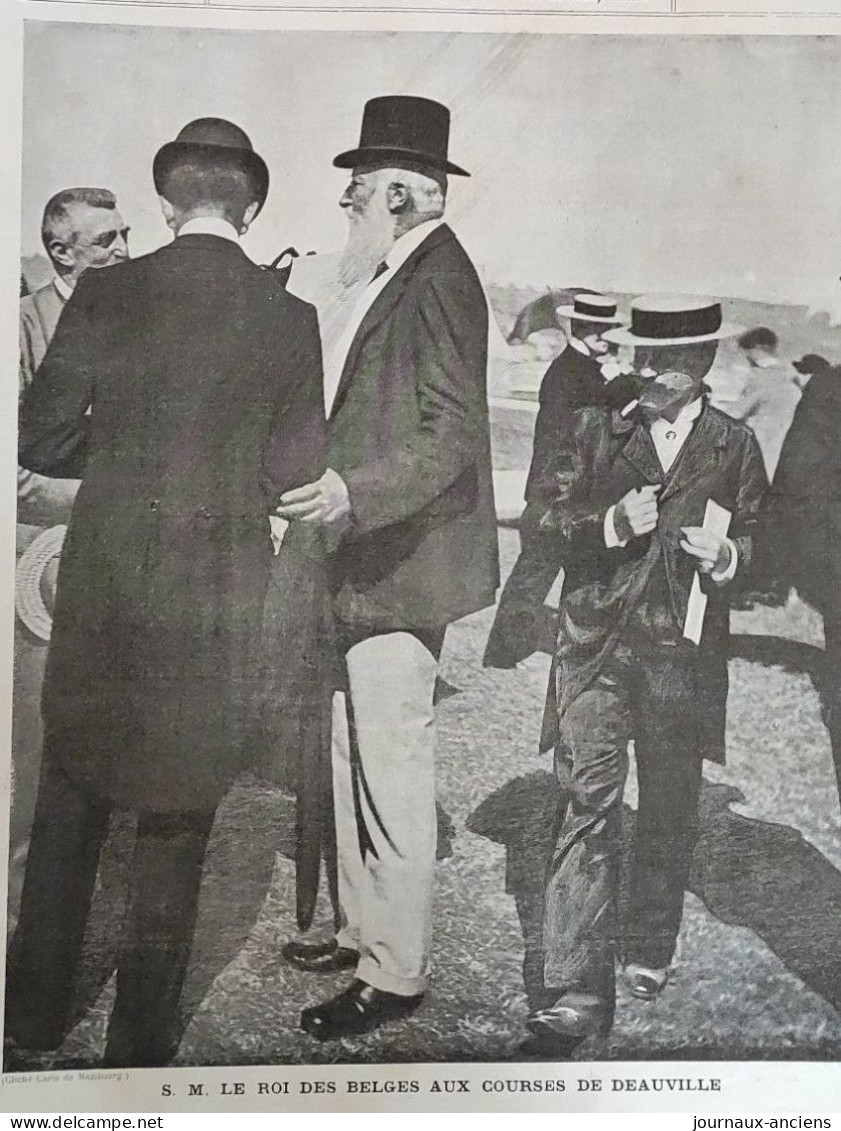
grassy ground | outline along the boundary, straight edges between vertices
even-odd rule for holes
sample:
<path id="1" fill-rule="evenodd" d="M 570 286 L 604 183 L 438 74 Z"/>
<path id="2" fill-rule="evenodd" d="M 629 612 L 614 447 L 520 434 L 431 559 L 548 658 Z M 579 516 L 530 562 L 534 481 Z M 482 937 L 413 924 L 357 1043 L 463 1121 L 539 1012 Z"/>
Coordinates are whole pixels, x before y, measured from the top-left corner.
<path id="1" fill-rule="evenodd" d="M 535 753 L 548 661 L 538 655 L 513 673 L 484 671 L 479 662 L 492 614 L 488 611 L 467 619 L 449 633 L 442 674 L 455 691 L 440 702 L 439 797 L 456 824 L 453 856 L 439 864 L 433 990 L 414 1018 L 358 1040 L 322 1047 L 297 1029 L 300 1007 L 340 988 L 343 978 L 311 978 L 280 964 L 279 945 L 294 931 L 290 801 L 256 782 L 238 785 L 220 813 L 207 864 L 200 919 L 186 994 L 189 1023 L 178 1058 L 180 1064 L 295 1063 L 340 1061 L 503 1060 L 517 1057 L 527 1010 L 522 970 L 524 930 L 539 917 L 539 860 L 556 802 L 548 759 Z M 735 615 L 727 768 L 707 767 L 702 828 L 673 981 L 655 1005 L 621 997 L 611 1038 L 582 1047 L 580 1058 L 836 1058 L 841 1052 L 841 941 L 841 850 L 837 796 L 829 748 L 809 670 L 820 657 L 820 623 L 795 600 L 786 609 Z M 128 829 L 116 830 L 89 935 L 85 996 L 90 1003 L 111 966 Z M 97 1062 L 113 988 L 109 983 L 67 1041 L 56 1064 Z M 516 549 L 514 534 L 502 532 L 503 557 L 509 567 Z M 627 794 L 628 818 L 635 801 L 633 780 Z"/>
<path id="2" fill-rule="evenodd" d="M 438 797 L 456 826 L 452 857 L 439 863 L 432 990 L 413 1019 L 338 1045 L 318 1045 L 297 1028 L 301 1007 L 339 990 L 345 978 L 305 976 L 280 963 L 279 947 L 294 931 L 291 801 L 256 781 L 238 784 L 221 809 L 208 855 L 197 934 L 185 996 L 188 1023 L 177 1062 L 202 1065 L 296 1063 L 341 1061 L 516 1060 L 528 1009 L 523 974 L 524 943 L 539 920 L 541 860 L 557 802 L 549 758 L 536 753 L 549 658 L 537 655 L 514 672 L 483 671 L 481 658 L 493 610 L 463 620 L 448 633 L 441 671 L 450 691 L 439 702 Z M 580 1058 L 831 1058 L 841 1056 L 841 848 L 838 794 L 813 676 L 821 660 L 820 620 L 794 599 L 783 609 L 734 614 L 727 767 L 706 767 L 701 829 L 674 977 L 657 1003 L 645 1005 L 622 994 L 610 1038 L 581 1047 Z M 113 992 L 111 974 L 131 829 L 117 826 L 104 862 L 89 931 L 78 1023 L 52 1064 L 96 1065 Z M 534 415 L 494 411 L 495 467 L 524 467 Z M 509 569 L 516 553 L 516 534 L 500 532 L 504 568 Z M 626 793 L 627 822 L 631 822 L 635 796 L 633 778 Z"/>

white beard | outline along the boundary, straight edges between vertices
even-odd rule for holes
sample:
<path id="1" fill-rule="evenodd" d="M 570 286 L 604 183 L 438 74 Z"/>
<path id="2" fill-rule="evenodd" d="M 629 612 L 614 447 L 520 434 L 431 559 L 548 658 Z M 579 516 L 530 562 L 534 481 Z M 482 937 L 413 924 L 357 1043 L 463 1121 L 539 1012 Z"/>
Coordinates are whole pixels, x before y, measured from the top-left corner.
<path id="1" fill-rule="evenodd" d="M 338 274 L 339 282 L 342 287 L 348 289 L 358 285 L 366 285 L 372 278 L 379 264 L 384 260 L 394 243 L 394 218 L 377 198 L 372 198 L 363 216 L 350 214 L 348 238 L 340 259 Z"/>

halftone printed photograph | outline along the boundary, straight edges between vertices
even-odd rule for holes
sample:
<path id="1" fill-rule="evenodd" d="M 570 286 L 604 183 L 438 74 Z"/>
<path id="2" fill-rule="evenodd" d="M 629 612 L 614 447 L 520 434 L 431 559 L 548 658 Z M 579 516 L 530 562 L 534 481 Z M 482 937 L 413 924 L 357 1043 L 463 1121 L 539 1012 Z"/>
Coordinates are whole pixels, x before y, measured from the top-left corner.
<path id="1" fill-rule="evenodd" d="M 841 1055 L 841 294 L 839 254 L 841 39 L 813 36 L 281 31 L 27 21 L 24 34 L 13 720 L 3 1070 L 8 1073 L 235 1066 L 536 1064 L 552 1080 L 571 1065 L 685 1061 L 685 1077 L 709 1076 L 701 1062 L 837 1061 Z"/>

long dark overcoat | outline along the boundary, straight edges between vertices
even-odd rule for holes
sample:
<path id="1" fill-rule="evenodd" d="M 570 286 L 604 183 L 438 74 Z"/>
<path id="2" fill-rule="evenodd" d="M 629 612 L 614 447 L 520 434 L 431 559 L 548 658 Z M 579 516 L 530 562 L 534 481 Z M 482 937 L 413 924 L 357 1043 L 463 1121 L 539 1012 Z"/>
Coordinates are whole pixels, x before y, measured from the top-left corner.
<path id="1" fill-rule="evenodd" d="M 497 531 L 493 494 L 487 399 L 488 306 L 475 269 L 451 230 L 444 224 L 430 233 L 384 287 L 363 319 L 345 362 L 328 427 L 329 463 L 346 481 L 353 510 L 353 528 L 332 559 L 336 615 L 347 624 L 385 630 L 444 625 L 492 603 L 499 580 Z"/>
<path id="2" fill-rule="evenodd" d="M 526 512 L 521 520 L 521 551 L 502 591 L 483 660 L 485 666 L 511 668 L 546 644 L 553 622 L 544 604 L 563 563 L 557 559 L 557 545 L 540 537 L 530 537 L 532 508 L 541 508 L 542 486 L 577 411 L 588 406 L 601 406 L 622 409 L 638 395 L 638 379 L 627 375 L 620 375 L 607 382 L 595 357 L 585 356 L 569 344 L 549 367 L 541 383 L 531 462 L 525 489 Z"/>
<path id="3" fill-rule="evenodd" d="M 699 649 L 698 717 L 706 757 L 723 762 L 725 713 L 728 686 L 727 643 L 729 628 L 729 596 L 748 577 L 757 515 L 767 483 L 762 456 L 752 431 L 706 403 L 674 466 L 664 473 L 646 425 L 621 418 L 618 412 L 597 407 L 576 413 L 567 444 L 560 448 L 544 486 L 546 505 L 538 521 L 544 536 L 555 535 L 566 572 L 559 625 L 557 706 L 560 714 L 595 679 L 617 642 L 625 637 L 633 617 L 637 642 L 659 644 L 662 624 L 676 625 L 678 638 L 684 625 L 695 566 L 694 559 L 679 546 L 682 526 L 702 525 L 708 498 L 732 512 L 731 534 L 738 553 L 737 580 L 720 587 L 705 578 L 708 603 Z M 604 533 L 605 512 L 630 490 L 659 484 L 657 528 L 649 535 L 631 539 L 625 548 L 606 549 Z"/>
<path id="4" fill-rule="evenodd" d="M 324 424 L 320 346 L 315 312 L 251 262 L 235 242 L 199 234 L 184 236 L 149 256 L 83 275 L 62 318 L 48 353 L 21 402 L 19 463 L 38 473 L 83 478 L 63 551 L 44 697 L 45 757 L 58 760 L 70 777 L 97 796 L 131 808 L 167 811 L 212 808 L 241 769 L 248 744 L 242 742 L 258 697 L 257 668 L 263 607 L 271 560 L 268 515 L 284 490 L 310 481 L 323 471 Z"/>
<path id="5" fill-rule="evenodd" d="M 841 370 L 832 368 L 811 378 L 795 411 L 791 427 L 786 436 L 766 506 L 766 519 L 763 529 L 765 551 L 771 572 L 784 583 L 794 585 L 802 597 L 836 624 L 841 617 L 841 452 L 839 448 L 839 428 L 841 424 Z"/>

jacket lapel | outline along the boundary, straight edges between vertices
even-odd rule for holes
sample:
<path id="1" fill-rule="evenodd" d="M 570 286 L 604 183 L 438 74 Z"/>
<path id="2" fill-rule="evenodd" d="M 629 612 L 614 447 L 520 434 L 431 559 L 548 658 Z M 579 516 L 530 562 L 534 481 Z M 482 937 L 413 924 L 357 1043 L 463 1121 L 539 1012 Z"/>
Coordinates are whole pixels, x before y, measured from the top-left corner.
<path id="1" fill-rule="evenodd" d="M 622 450 L 622 455 L 629 462 L 643 475 L 647 482 L 654 484 L 662 484 L 664 480 L 664 473 L 648 430 L 643 423 L 638 423 L 633 429 L 627 442 Z"/>
<path id="2" fill-rule="evenodd" d="M 704 407 L 667 477 L 661 500 L 671 497 L 699 475 L 709 469 L 712 456 L 711 447 L 718 454 L 726 445 L 726 434 L 705 401 Z"/>
<path id="3" fill-rule="evenodd" d="M 399 268 L 374 301 L 362 320 L 346 357 L 330 414 L 331 419 L 336 415 L 345 397 L 363 347 L 368 338 L 391 314 L 401 300 L 406 289 L 421 262 L 435 248 L 444 242 L 455 238 L 448 225 L 442 225 L 430 234 Z"/>

